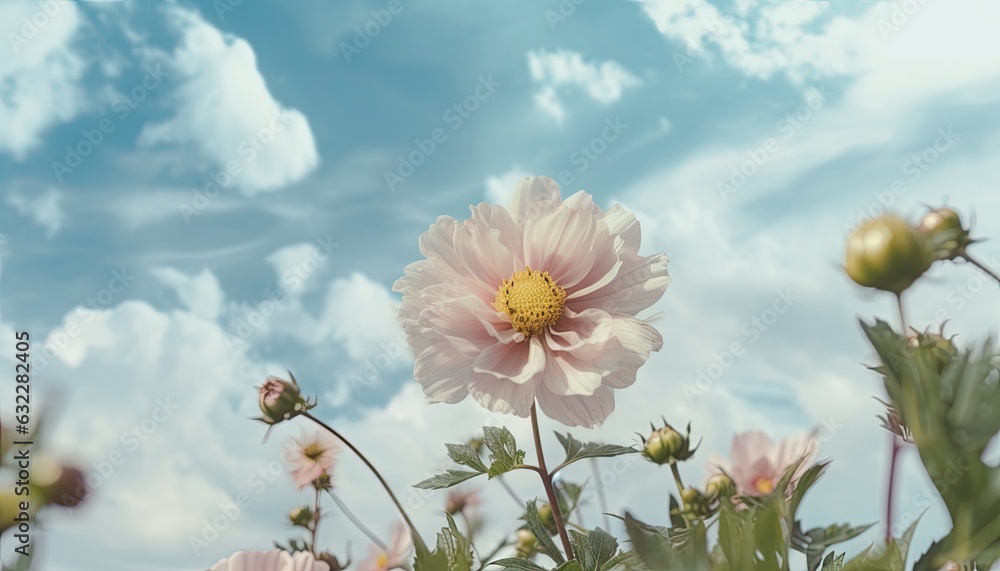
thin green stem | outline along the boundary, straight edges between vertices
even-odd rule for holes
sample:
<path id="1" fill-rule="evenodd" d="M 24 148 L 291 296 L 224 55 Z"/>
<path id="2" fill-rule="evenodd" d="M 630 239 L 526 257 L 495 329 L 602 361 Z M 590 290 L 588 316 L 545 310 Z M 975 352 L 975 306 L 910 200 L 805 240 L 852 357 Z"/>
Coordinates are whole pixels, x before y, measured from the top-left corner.
<path id="1" fill-rule="evenodd" d="M 896 434 L 890 432 L 891 446 L 889 468 L 887 484 L 885 516 L 886 526 L 886 541 L 887 545 L 892 539 L 892 531 L 894 511 L 894 504 L 896 473 L 897 466 L 900 449 L 900 444 Z M 905 340 L 907 337 L 907 324 L 902 292 L 896 294 L 897 307 L 899 315 L 901 330 Z"/>
<path id="2" fill-rule="evenodd" d="M 538 459 L 538 471 L 543 483 L 553 515 L 554 521 L 563 545 L 567 560 L 573 560 L 574 556 L 565 524 L 553 484 L 552 476 L 547 472 L 542 446 L 537 416 L 536 405 L 533 403 L 530 415 L 536 451 Z"/>
<path id="3" fill-rule="evenodd" d="M 973 258 L 970 255 L 966 254 L 963 257 L 966 261 L 972 264 L 995 280 L 1000 284 L 1000 276 L 995 272 L 984 264 Z"/>
<path id="4" fill-rule="evenodd" d="M 682 479 L 676 462 L 670 462 L 671 471 L 679 494 L 678 500 L 681 507 L 682 515 L 687 526 L 688 523 L 688 518 L 686 514 L 687 510 L 684 500 L 684 488 Z"/>
<path id="5" fill-rule="evenodd" d="M 599 466 L 596 458 L 591 458 L 591 465 L 598 496 L 599 506 L 603 515 L 603 518 L 605 529 L 610 530 L 611 526 L 609 516 L 607 515 L 609 511 L 607 505 L 605 490 L 599 474 Z"/>
<path id="6" fill-rule="evenodd" d="M 410 529 L 413 541 L 417 548 L 423 550 L 427 549 L 426 545 L 409 516 L 387 482 L 382 475 L 359 449 L 337 431 L 307 411 L 300 413 L 316 423 L 344 443 L 366 466 L 375 476 L 386 492 L 404 520 Z"/>
<path id="7" fill-rule="evenodd" d="M 492 550 L 492 551 L 485 559 L 481 558 L 480 561 L 481 564 L 478 571 L 483 571 L 492 559 L 497 556 L 499 552 L 510 544 L 505 537 L 498 546 Z"/>
<path id="8" fill-rule="evenodd" d="M 314 510 L 313 519 L 310 531 L 311 531 L 311 535 L 310 548 L 314 556 L 320 556 L 316 547 L 316 542 L 318 527 L 321 518 L 320 509 L 320 491 L 317 487 L 315 493 Z"/>
<path id="9" fill-rule="evenodd" d="M 507 493 L 520 508 L 524 508 L 525 503 L 505 479 L 502 474 L 497 478 L 501 485 Z"/>
<path id="10" fill-rule="evenodd" d="M 331 488 L 328 493 L 341 511 L 357 529 L 363 533 L 369 540 L 383 551 L 389 551 L 384 542 L 362 522 L 360 520 L 335 492 Z"/>

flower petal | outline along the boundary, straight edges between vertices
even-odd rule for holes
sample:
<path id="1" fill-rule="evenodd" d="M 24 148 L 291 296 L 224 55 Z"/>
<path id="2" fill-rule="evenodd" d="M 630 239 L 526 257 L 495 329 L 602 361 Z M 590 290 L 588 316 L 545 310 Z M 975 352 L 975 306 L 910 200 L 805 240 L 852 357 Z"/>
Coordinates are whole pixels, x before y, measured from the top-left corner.
<path id="1" fill-rule="evenodd" d="M 602 287 L 583 294 L 570 295 L 567 299 L 567 306 L 579 311 L 591 307 L 598 307 L 610 312 L 618 312 L 634 315 L 650 306 L 661 298 L 671 280 L 667 272 L 667 258 L 664 253 L 646 257 L 638 256 L 626 252 L 621 254 L 622 265 L 614 279 Z"/>
<path id="2" fill-rule="evenodd" d="M 532 208 L 537 204 L 551 201 L 557 203 L 561 201 L 558 184 L 550 177 L 526 177 L 520 181 L 511 200 L 509 210 L 513 218 L 519 227 L 523 227 L 525 219 Z"/>
<path id="3" fill-rule="evenodd" d="M 558 285 L 564 289 L 571 288 L 577 284 L 588 274 L 597 253 L 593 247 L 597 229 L 597 221 L 594 215 L 586 210 L 553 203 L 548 204 L 533 211 L 524 223 L 524 260 L 526 265 L 540 271 L 547 271 Z"/>
<path id="4" fill-rule="evenodd" d="M 605 387 L 600 387 L 591 395 L 585 396 L 581 395 L 565 396 L 556 395 L 542 388 L 538 392 L 536 396 L 540 407 L 545 415 L 568 426 L 576 426 L 591 428 L 602 424 L 614 409 L 615 403 L 612 389 Z"/>
<path id="5" fill-rule="evenodd" d="M 525 342 L 515 343 L 496 343 L 484 349 L 474 362 L 473 369 L 473 381 L 481 375 L 487 375 L 520 384 L 525 384 L 546 368 L 546 354 L 541 342 L 538 338 L 533 338 Z"/>
<path id="6" fill-rule="evenodd" d="M 441 339 L 425 348 L 416 356 L 414 366 L 414 378 L 422 387 L 424 393 L 433 402 L 443 402 L 453 404 L 460 402 L 468 395 L 469 376 L 472 370 L 474 360 L 464 356 L 453 348 L 447 340 Z"/>
<path id="7" fill-rule="evenodd" d="M 487 374 L 473 375 L 473 381 L 470 385 L 469 391 L 473 398 L 486 409 L 495 412 L 505 414 L 514 414 L 521 417 L 527 417 L 534 401 L 535 393 L 534 383 L 517 383 Z"/>
<path id="8" fill-rule="evenodd" d="M 547 360 L 546 365 L 539 378 L 546 391 L 558 396 L 579 395 L 589 396 L 602 386 L 602 380 L 607 371 L 601 369 L 594 366 L 593 362 L 582 361 L 565 352 L 555 354 Z"/>

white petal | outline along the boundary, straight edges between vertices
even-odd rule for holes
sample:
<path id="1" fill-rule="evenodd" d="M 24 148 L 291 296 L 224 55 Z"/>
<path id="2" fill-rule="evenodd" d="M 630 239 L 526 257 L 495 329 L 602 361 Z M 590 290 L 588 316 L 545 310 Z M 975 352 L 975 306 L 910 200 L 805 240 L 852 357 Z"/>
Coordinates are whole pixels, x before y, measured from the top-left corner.
<path id="1" fill-rule="evenodd" d="M 519 384 L 490 375 L 481 374 L 477 376 L 469 388 L 469 392 L 475 400 L 488 410 L 504 414 L 514 414 L 521 417 L 528 417 L 535 395 L 534 383 L 527 383 Z"/>
<path id="2" fill-rule="evenodd" d="M 519 343 L 496 343 L 484 349 L 474 362 L 473 369 L 473 382 L 480 376 L 484 375 L 511 381 L 518 384 L 523 384 L 528 382 L 546 367 L 546 356 L 541 341 L 537 338 L 533 338 L 527 341 Z"/>
<path id="3" fill-rule="evenodd" d="M 545 415 L 568 426 L 578 426 L 589 428 L 601 425 L 613 411 L 615 406 L 613 391 L 606 387 L 601 387 L 590 396 L 563 396 L 555 395 L 543 389 L 539 390 L 537 396 L 538 404 Z"/>
<path id="4" fill-rule="evenodd" d="M 665 254 L 659 254 L 647 257 L 636 256 L 626 252 L 621 254 L 623 264 L 615 278 L 599 289 L 589 292 L 584 295 L 568 296 L 567 305 L 578 312 L 590 307 L 598 307 L 610 312 L 618 312 L 633 315 L 647 308 L 660 299 L 671 281 L 667 271 L 667 258 Z"/>
<path id="5" fill-rule="evenodd" d="M 555 353 L 549 356 L 544 369 L 539 376 L 539 379 L 544 386 L 545 391 L 561 396 L 576 395 L 589 396 L 601 387 L 605 371 L 595 368 L 592 363 L 580 360 L 567 353 Z"/>
<path id="6" fill-rule="evenodd" d="M 425 394 L 434 402 L 458 403 L 468 395 L 469 377 L 472 371 L 473 359 L 465 357 L 459 353 L 445 340 L 441 340 L 424 349 L 416 356 L 414 366 L 414 378 L 422 387 Z"/>
<path id="7" fill-rule="evenodd" d="M 558 184 L 553 179 L 545 177 L 525 177 L 519 184 L 511 200 L 509 210 L 515 221 L 521 227 L 531 208 L 541 202 L 553 201 L 559 203 L 561 199 Z"/>

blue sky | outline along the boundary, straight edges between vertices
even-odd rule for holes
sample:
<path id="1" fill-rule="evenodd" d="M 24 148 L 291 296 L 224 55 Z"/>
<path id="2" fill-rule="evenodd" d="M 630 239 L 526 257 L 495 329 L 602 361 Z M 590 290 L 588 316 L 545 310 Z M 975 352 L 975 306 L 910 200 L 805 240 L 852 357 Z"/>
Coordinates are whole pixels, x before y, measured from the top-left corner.
<path id="1" fill-rule="evenodd" d="M 308 391 L 320 395 L 320 415 L 356 437 L 401 490 L 441 467 L 445 442 L 466 438 L 490 418 L 473 404 L 425 406 L 395 324 L 393 282 L 418 255 L 417 237 L 440 214 L 465 217 L 469 203 L 504 201 L 520 177 L 534 173 L 560 179 L 565 194 L 584 188 L 606 207 L 619 202 L 641 218 L 645 252 L 667 251 L 674 282 L 650 314 L 666 340 L 601 432 L 580 431 L 581 437 L 626 442 L 661 414 L 705 436 L 704 453 L 726 453 L 732 432 L 761 428 L 777 438 L 818 427 L 833 468 L 804 508 L 807 525 L 879 520 L 888 438 L 877 426 L 879 383 L 861 364 L 872 359 L 856 324 L 857 316 L 891 315 L 889 301 L 854 288 L 838 269 L 847 228 L 887 207 L 915 217 L 925 203 L 975 207 L 979 235 L 996 235 L 1000 201 L 993 187 L 1000 122 L 995 5 L 984 0 L 862 3 L 554 0 L 497 4 L 432 1 L 222 2 L 0 3 L 0 125 L 2 335 L 27 329 L 35 341 L 36 389 L 51 405 L 50 450 L 93 470 L 116 449 L 126 456 L 77 513 L 48 513 L 41 554 L 46 569 L 105 569 L 109 560 L 139 571 L 203 568 L 236 549 L 261 549 L 289 535 L 282 514 L 305 500 L 282 475 L 205 548 L 196 553 L 189 541 L 276 458 L 283 440 L 306 427 L 283 427 L 262 447 L 253 385 L 291 368 Z M 936 272 L 910 299 L 913 322 L 942 322 L 969 340 L 995 332 L 995 292 L 966 267 Z M 649 521 L 665 518 L 652 495 L 667 475 L 637 464 L 606 483 L 612 506 L 634 506 Z M 337 475 L 343 493 L 374 528 L 388 531 L 393 515 L 360 466 L 345 456 Z M 900 513 L 913 519 L 932 488 L 912 451 L 905 457 Z M 365 553 L 368 544 L 340 517 L 332 516 L 323 541 L 336 552 Z M 160 398 L 179 407 L 133 451 L 121 436 L 153 415 Z M 418 520 L 430 531 L 439 525 L 443 498 L 405 491 Z M 934 500 L 918 534 L 918 552 L 947 529 L 943 506 Z M 694 382 L 737 341 L 747 349 L 704 391 Z M 517 509 L 492 488 L 486 492 L 495 534 Z M 782 296 L 793 301 L 766 330 L 755 325 Z M 534 480 L 511 481 L 526 497 L 540 493 Z M 1000 266 L 1000 250 L 986 242 L 981 257 Z M 512 417 L 504 421 L 527 443 L 528 428 Z M 686 478 L 701 479 L 702 461 L 684 467 Z M 847 546 L 856 552 L 878 532 Z"/>

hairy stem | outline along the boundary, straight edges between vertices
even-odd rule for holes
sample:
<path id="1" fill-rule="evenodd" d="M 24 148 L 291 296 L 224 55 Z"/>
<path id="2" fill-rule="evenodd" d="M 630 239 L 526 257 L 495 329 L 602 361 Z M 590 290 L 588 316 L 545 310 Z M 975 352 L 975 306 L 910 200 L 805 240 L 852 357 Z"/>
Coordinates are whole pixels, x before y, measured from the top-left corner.
<path id="1" fill-rule="evenodd" d="M 538 472 L 543 482 L 550 506 L 553 514 L 554 520 L 566 554 L 567 560 L 573 560 L 574 556 L 553 483 L 552 476 L 547 472 L 542 446 L 537 416 L 536 405 L 534 403 L 531 409 L 531 422 L 533 431 L 534 441 L 538 459 Z"/>
<path id="2" fill-rule="evenodd" d="M 373 532 L 354 514 L 337 494 L 332 490 L 327 491 L 337 506 L 353 525 L 367 537 L 371 541 L 383 551 L 389 551 L 384 542 Z"/>

